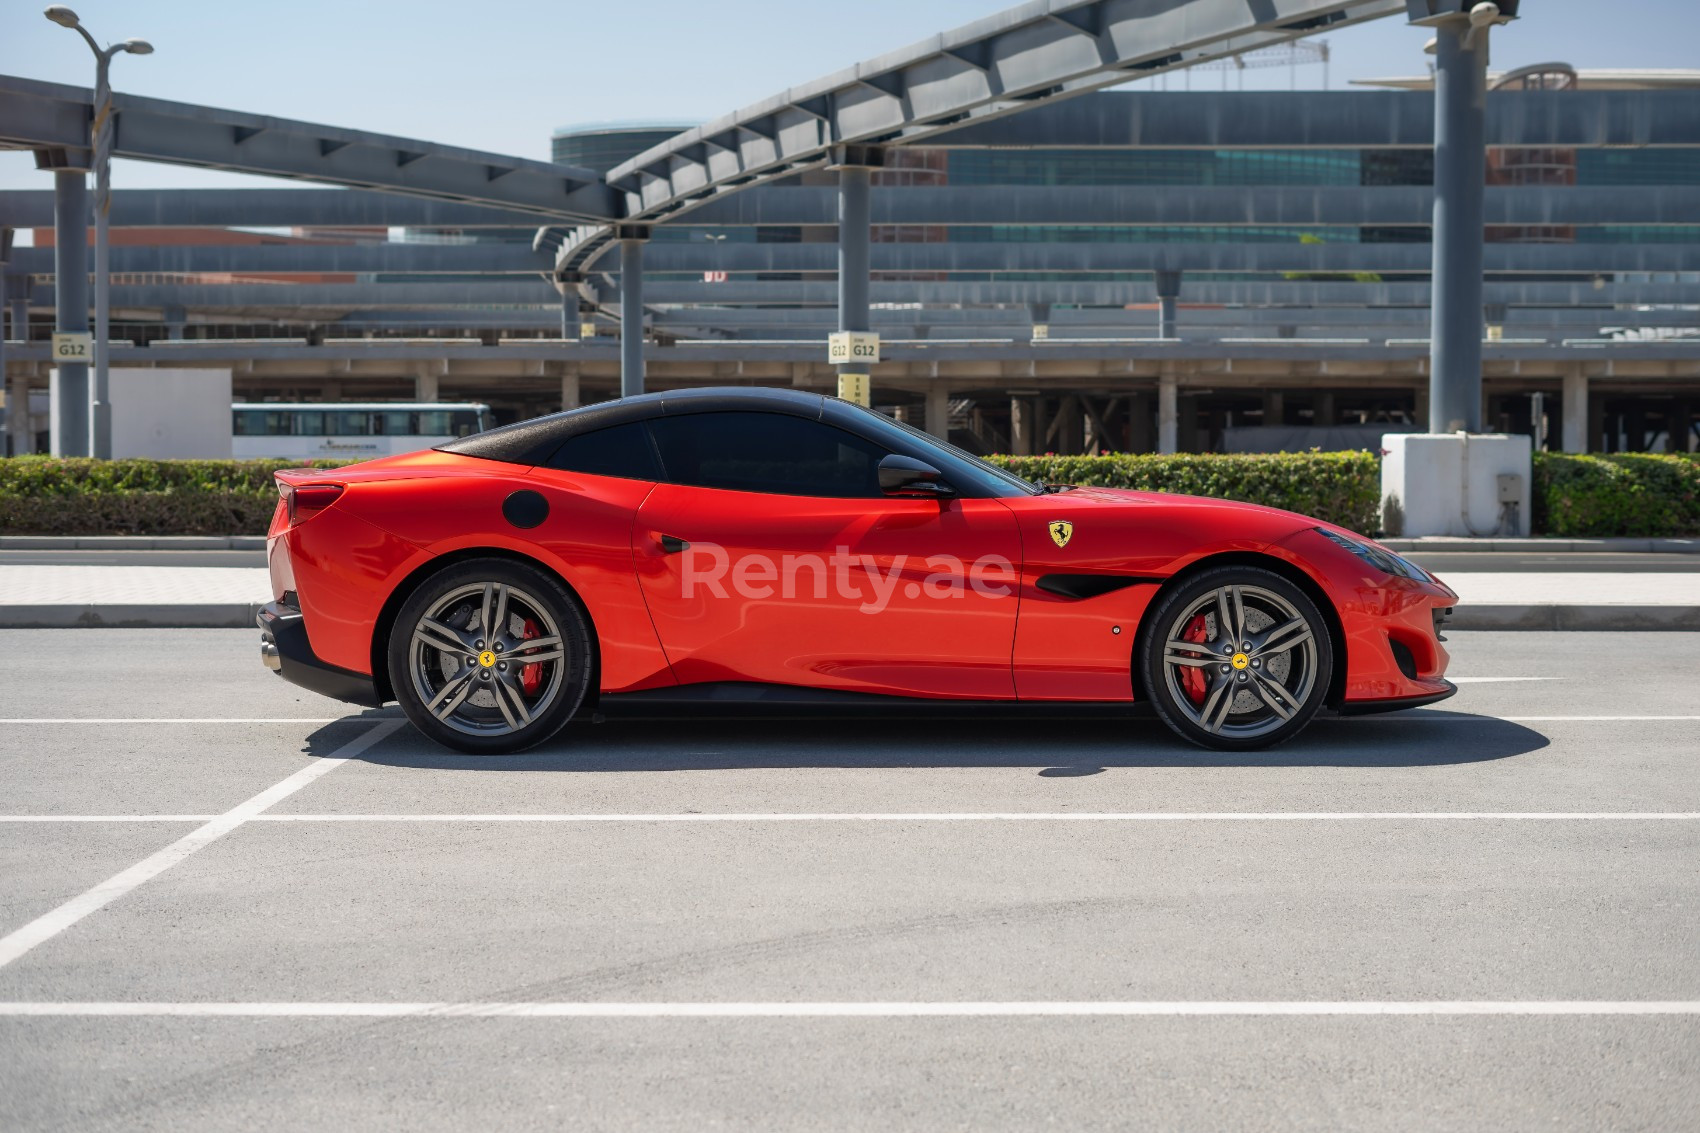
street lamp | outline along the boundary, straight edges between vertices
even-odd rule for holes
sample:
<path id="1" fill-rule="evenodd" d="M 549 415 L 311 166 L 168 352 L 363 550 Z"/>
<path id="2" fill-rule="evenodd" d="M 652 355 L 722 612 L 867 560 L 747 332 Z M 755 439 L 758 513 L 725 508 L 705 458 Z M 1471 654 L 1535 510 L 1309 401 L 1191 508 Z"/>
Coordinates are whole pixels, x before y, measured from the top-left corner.
<path id="1" fill-rule="evenodd" d="M 96 235 L 94 272 L 96 293 L 95 372 L 92 393 L 89 448 L 92 456 L 103 459 L 111 458 L 111 426 L 108 354 L 110 293 L 108 240 L 107 233 L 110 208 L 110 158 L 113 141 L 113 125 L 108 65 L 119 52 L 141 55 L 152 54 L 153 48 L 146 40 L 132 39 L 102 49 L 68 6 L 52 4 L 43 13 L 51 22 L 79 32 L 97 59 L 95 111 L 92 127 L 95 172 L 96 176 L 95 207 Z"/>

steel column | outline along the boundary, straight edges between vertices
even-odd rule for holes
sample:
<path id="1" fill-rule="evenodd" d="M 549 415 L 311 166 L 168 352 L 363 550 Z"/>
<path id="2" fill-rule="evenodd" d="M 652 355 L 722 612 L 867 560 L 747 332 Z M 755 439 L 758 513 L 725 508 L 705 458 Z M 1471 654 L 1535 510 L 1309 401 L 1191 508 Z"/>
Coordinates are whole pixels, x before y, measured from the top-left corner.
<path id="1" fill-rule="evenodd" d="M 91 129 L 93 137 L 95 184 L 95 258 L 94 273 L 95 301 L 94 372 L 91 394 L 89 453 L 100 460 L 112 457 L 109 362 L 110 313 L 110 286 L 108 225 L 111 202 L 110 169 L 114 130 L 109 77 L 111 51 L 97 51 L 97 77 L 94 118 Z"/>
<path id="2" fill-rule="evenodd" d="M 870 171 L 867 167 L 846 165 L 838 167 L 838 328 L 842 331 L 869 331 L 870 251 Z M 871 368 L 860 362 L 848 362 L 837 365 L 838 395 L 861 401 L 860 393 L 871 396 Z M 929 430 L 931 426 L 932 393 L 928 392 Z"/>
<path id="3" fill-rule="evenodd" d="M 643 394 L 645 387 L 643 309 L 643 252 L 645 240 L 637 238 L 622 238 L 620 242 L 620 280 L 621 323 L 620 328 L 621 363 L 621 397 Z"/>
<path id="4" fill-rule="evenodd" d="M 56 309 L 55 331 L 87 333 L 89 326 L 88 301 L 88 195 L 84 170 L 55 170 L 55 237 L 54 256 Z M 89 454 L 90 420 L 89 368 L 87 362 L 57 363 L 57 381 L 53 383 L 54 415 L 53 454 L 57 456 L 85 456 Z"/>
<path id="5" fill-rule="evenodd" d="M 1485 139 L 1486 76 L 1488 33 L 1485 28 L 1472 31 L 1467 16 L 1436 25 L 1435 126 L 1435 200 L 1433 216 L 1433 319 L 1431 337 L 1429 432 L 1481 431 L 1484 226 L 1486 162 Z"/>

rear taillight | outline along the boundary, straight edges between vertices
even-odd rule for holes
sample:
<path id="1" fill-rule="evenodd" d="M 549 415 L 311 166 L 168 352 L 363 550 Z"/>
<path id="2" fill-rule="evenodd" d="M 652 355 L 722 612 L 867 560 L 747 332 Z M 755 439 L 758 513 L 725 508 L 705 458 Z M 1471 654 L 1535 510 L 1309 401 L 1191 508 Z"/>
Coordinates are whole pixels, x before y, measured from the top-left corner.
<path id="1" fill-rule="evenodd" d="M 333 504 L 344 490 L 342 485 L 330 484 L 316 484 L 294 485 L 279 481 L 278 486 L 291 526 L 302 522 Z"/>

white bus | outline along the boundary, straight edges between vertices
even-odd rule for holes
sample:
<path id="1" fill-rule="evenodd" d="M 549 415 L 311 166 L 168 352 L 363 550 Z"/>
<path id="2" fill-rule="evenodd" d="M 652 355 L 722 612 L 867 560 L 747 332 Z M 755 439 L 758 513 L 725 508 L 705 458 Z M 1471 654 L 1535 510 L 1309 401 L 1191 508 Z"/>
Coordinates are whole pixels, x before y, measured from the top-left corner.
<path id="1" fill-rule="evenodd" d="M 424 449 L 490 428 L 490 407 L 473 403 L 336 402 L 332 403 L 233 403 L 233 454 L 234 458 L 319 459 L 366 459 Z"/>

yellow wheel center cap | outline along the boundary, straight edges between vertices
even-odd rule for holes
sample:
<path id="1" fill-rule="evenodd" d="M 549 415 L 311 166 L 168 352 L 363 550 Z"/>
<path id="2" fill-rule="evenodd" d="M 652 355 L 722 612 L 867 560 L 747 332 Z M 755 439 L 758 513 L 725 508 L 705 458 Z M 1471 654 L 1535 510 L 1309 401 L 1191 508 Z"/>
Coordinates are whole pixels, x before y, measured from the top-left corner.
<path id="1" fill-rule="evenodd" d="M 1247 654 L 1243 653 L 1235 653 L 1231 659 L 1231 664 L 1235 670 L 1243 670 L 1247 668 L 1249 664 L 1249 658 Z"/>
<path id="2" fill-rule="evenodd" d="M 478 663 L 485 668 L 491 668 L 496 664 L 497 658 L 496 654 L 492 651 L 487 650 L 482 652 L 478 656 Z"/>

